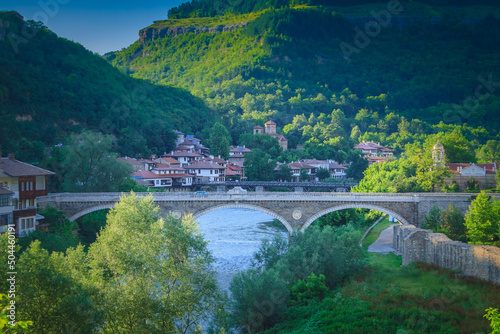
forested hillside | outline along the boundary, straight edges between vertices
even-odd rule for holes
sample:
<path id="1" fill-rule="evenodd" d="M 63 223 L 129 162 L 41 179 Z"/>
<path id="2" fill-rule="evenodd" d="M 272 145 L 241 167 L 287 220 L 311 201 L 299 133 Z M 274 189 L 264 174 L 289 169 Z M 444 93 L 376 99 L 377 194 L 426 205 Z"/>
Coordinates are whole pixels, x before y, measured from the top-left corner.
<path id="1" fill-rule="evenodd" d="M 211 117 L 209 110 L 202 101 L 181 88 L 167 87 L 132 78 L 122 73 L 99 56 L 87 50 L 80 45 L 57 36 L 39 23 L 30 21 L 26 22 L 16 12 L 0 12 L 0 91 L 0 143 L 3 154 L 15 153 L 19 159 L 31 162 L 42 161 L 45 147 L 60 143 L 67 135 L 87 129 L 95 130 L 116 136 L 115 151 L 130 155 L 137 153 L 161 153 L 172 148 L 176 137 L 171 130 L 177 129 L 189 132 L 199 131 Z"/>
<path id="2" fill-rule="evenodd" d="M 269 9 L 251 17 L 245 28 L 219 33 L 188 33 L 135 43 L 128 48 L 106 56 L 112 64 L 138 78 L 181 86 L 204 99 L 215 114 L 222 118 L 233 134 L 233 140 L 237 141 L 237 134 L 271 118 L 282 128 L 291 123 L 296 115 L 304 114 L 306 118 L 330 113 L 338 107 L 350 121 L 344 130 L 351 131 L 354 125 L 359 125 L 362 132 L 376 129 L 378 120 L 392 112 L 409 120 L 417 118 L 430 124 L 437 124 L 441 121 L 450 124 L 466 123 L 472 127 L 485 126 L 487 130 L 496 130 L 499 126 L 500 101 L 495 83 L 500 77 L 500 28 L 499 11 L 494 7 L 439 7 L 435 9 L 424 3 L 400 3 L 404 18 L 392 14 L 392 23 L 380 28 L 379 34 L 365 33 L 363 23 L 357 28 L 356 20 L 326 7 L 299 6 L 291 8 Z M 376 123 L 356 124 L 354 118 L 363 109 Z M 412 19 L 411 12 L 425 12 L 440 19 Z M 367 6 L 366 12 L 387 10 L 384 4 Z M 210 25 L 207 18 L 190 18 L 188 24 L 201 20 Z M 488 87 L 476 89 L 485 82 Z M 176 20 L 176 25 L 182 25 L 182 20 Z M 217 16 L 212 25 L 221 20 Z M 359 32 L 367 39 L 362 41 Z M 474 23 L 468 23 L 475 16 Z"/>

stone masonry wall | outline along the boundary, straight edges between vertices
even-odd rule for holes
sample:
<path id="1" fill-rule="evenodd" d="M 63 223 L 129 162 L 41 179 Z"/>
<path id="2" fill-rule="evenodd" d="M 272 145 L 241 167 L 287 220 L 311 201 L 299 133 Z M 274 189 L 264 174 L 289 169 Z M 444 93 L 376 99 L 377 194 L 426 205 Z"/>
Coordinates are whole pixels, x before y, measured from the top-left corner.
<path id="1" fill-rule="evenodd" d="M 447 236 L 443 234 L 421 229 L 411 225 L 407 226 L 394 226 L 393 246 L 402 257 L 404 266 L 416 261 L 420 261 L 437 265 L 441 267 L 456 270 L 461 272 L 466 276 L 475 277 L 485 281 L 500 285 L 500 248 L 492 246 L 487 246 L 471 245 L 464 243 L 450 240 Z"/>

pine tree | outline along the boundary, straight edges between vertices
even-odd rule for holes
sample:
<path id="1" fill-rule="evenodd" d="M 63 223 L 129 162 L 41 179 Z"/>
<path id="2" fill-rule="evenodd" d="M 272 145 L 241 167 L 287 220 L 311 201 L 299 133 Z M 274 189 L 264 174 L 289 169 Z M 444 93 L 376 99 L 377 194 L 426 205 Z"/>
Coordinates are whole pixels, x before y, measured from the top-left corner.
<path id="1" fill-rule="evenodd" d="M 498 237 L 500 221 L 500 206 L 499 202 L 491 202 L 488 195 L 484 191 L 479 194 L 475 200 L 473 200 L 465 217 L 467 231 L 467 235 L 472 242 L 489 242 L 493 241 Z"/>

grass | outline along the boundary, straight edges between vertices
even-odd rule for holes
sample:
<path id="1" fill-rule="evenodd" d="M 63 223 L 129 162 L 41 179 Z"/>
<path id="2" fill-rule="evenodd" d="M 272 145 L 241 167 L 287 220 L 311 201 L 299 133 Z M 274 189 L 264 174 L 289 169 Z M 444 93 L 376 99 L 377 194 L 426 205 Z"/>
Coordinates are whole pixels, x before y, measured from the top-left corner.
<path id="1" fill-rule="evenodd" d="M 423 263 L 414 263 L 408 266 L 402 267 L 402 257 L 394 254 L 367 253 L 366 248 L 377 239 L 382 230 L 394 224 L 386 218 L 377 225 L 368 235 L 363 244 L 369 264 L 363 271 L 350 278 L 321 301 L 311 301 L 309 304 L 290 308 L 281 322 L 266 333 L 373 333 L 490 333 L 491 329 L 488 321 L 483 317 L 487 308 L 500 308 L 500 287 L 475 279 L 463 277 L 460 273 Z"/>
<path id="2" fill-rule="evenodd" d="M 391 222 L 389 221 L 389 217 L 387 215 L 383 220 L 376 225 L 368 234 L 362 242 L 362 245 L 365 250 L 367 249 L 369 245 L 373 244 L 378 238 L 381 232 L 382 231 L 387 228 L 391 226 L 395 225 L 398 223 Z"/>

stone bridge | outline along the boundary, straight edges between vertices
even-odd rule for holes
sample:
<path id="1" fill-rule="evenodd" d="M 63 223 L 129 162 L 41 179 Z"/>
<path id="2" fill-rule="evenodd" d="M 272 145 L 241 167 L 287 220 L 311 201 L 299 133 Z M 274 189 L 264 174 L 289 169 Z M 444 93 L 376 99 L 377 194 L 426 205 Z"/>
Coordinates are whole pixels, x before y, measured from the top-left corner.
<path id="1" fill-rule="evenodd" d="M 435 204 L 442 210 L 446 209 L 450 203 L 461 211 L 465 213 L 472 200 L 477 194 L 441 194 L 419 193 L 392 194 L 382 193 L 299 193 L 281 192 L 243 193 L 214 193 L 206 194 L 184 193 L 138 193 L 138 195 L 153 195 L 155 202 L 160 208 L 164 214 L 171 213 L 178 218 L 185 214 L 192 214 L 197 218 L 213 211 L 230 208 L 245 208 L 263 212 L 279 220 L 287 229 L 290 233 L 294 230 L 299 229 L 303 231 L 317 219 L 331 212 L 351 208 L 363 208 L 376 210 L 389 214 L 405 225 L 418 225 Z M 113 207 L 123 193 L 57 193 L 38 198 L 38 202 L 41 208 L 52 206 L 64 212 L 69 219 L 73 221 L 89 213 L 96 211 Z"/>

